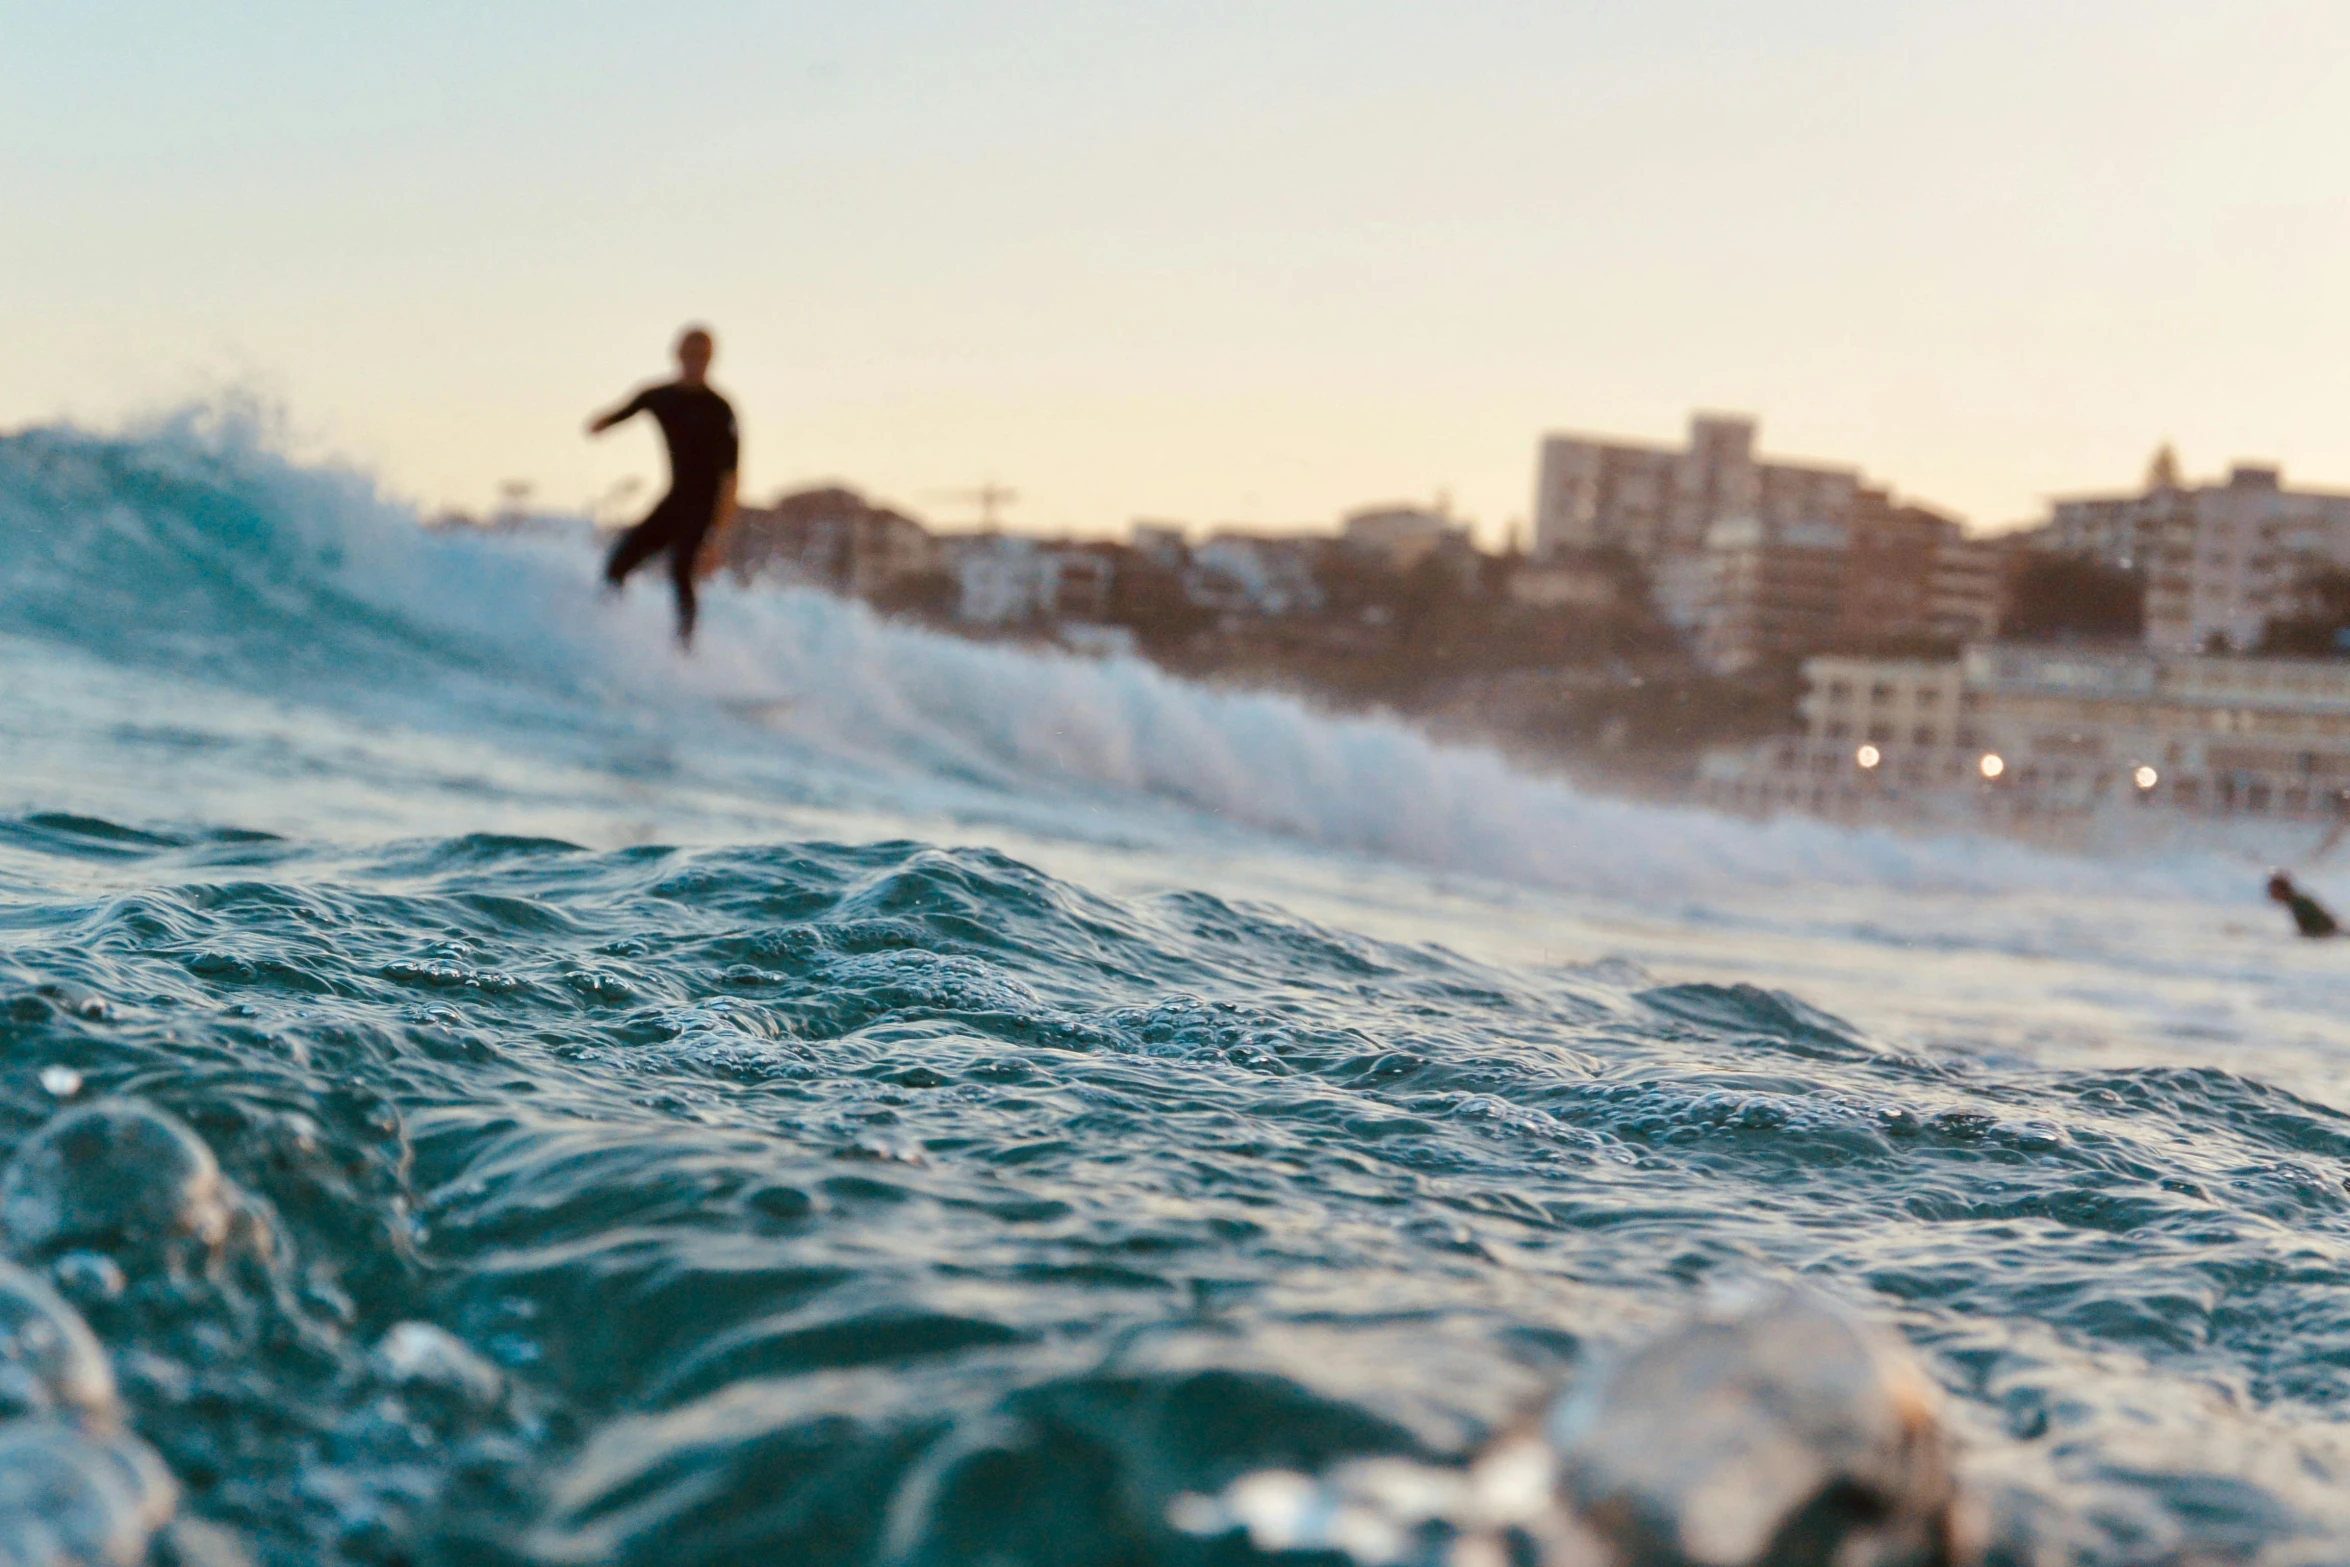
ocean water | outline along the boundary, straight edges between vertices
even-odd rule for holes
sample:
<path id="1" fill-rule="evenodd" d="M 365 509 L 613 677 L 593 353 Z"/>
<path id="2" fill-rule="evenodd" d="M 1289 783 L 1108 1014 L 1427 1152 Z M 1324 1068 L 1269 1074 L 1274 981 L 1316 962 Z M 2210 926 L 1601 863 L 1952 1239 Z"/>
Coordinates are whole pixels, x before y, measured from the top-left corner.
<path id="1" fill-rule="evenodd" d="M 261 1563 L 1232 1563 L 1246 1548 L 1169 1529 L 1168 1503 L 1261 1466 L 1464 1452 L 1605 1351 L 1641 1341 L 1722 1279 L 1795 1277 L 1907 1338 L 1938 1382 L 2006 1561 L 2350 1561 L 2350 957 L 2287 937 L 2242 855 L 2176 850 L 2073 860 L 1987 839 L 1915 839 L 1602 800 L 1387 723 L 1173 682 L 1144 667 L 943 640 L 809 593 L 717 591 L 695 657 L 673 654 L 658 592 L 602 601 L 584 541 L 428 535 L 359 475 L 285 462 L 231 423 L 195 418 L 132 437 L 43 428 L 0 439 L 0 1159 L 0 1241 L 89 1320 L 135 1431 L 177 1478 L 182 1515 L 220 1525 Z M 218 1160 L 197 1250 L 23 1218 L 75 1125 L 150 1136 L 127 1188 L 159 1202 Z M 202 1141 L 191 1153 L 124 1105 L 168 1113 Z"/>

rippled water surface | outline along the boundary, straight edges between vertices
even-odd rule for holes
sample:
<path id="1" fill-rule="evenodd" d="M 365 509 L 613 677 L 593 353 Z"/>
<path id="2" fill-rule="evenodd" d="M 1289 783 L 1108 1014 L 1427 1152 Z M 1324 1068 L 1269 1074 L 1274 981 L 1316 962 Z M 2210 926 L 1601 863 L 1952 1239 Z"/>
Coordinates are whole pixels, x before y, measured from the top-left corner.
<path id="1" fill-rule="evenodd" d="M 178 1475 L 184 1506 L 271 1562 L 1239 1562 L 1240 1543 L 1174 1535 L 1166 1504 L 1259 1465 L 1466 1449 L 1601 1350 L 1652 1332 L 1712 1280 L 1793 1273 L 1907 1335 L 1950 1393 L 1967 1466 L 2012 1560 L 2350 1559 L 2350 1126 L 2343 959 L 2284 938 L 2243 863 L 2224 856 L 2077 862 L 1992 843 L 1915 842 L 1602 802 L 1386 726 L 1172 684 L 1144 670 L 942 642 L 807 595 L 719 595 L 696 662 L 671 656 L 651 597 L 599 606 L 582 545 L 428 538 L 350 477 L 290 467 L 218 434 L 107 440 L 46 430 L 0 442 L 0 1153 L 81 1107 L 129 1099 L 180 1117 L 218 1157 L 244 1227 L 207 1263 L 7 1239 L 90 1319 L 139 1433 Z"/>

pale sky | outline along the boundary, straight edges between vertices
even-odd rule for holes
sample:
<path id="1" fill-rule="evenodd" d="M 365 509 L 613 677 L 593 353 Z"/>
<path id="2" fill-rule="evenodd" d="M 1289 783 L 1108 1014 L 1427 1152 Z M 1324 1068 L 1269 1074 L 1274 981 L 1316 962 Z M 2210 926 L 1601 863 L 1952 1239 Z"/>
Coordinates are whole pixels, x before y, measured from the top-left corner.
<path id="1" fill-rule="evenodd" d="M 1354 504 L 1449 494 L 1493 536 L 1529 511 L 1537 437 L 1552 428 L 1674 439 L 1697 406 L 1757 414 L 1766 453 L 1846 462 L 1989 529 L 2032 517 L 2043 493 L 2133 484 L 2164 438 L 2201 474 L 2238 457 L 2282 460 L 2289 482 L 2350 485 L 2350 4 L 2171 0 L 1627 0 L 1605 4 L 1264 0 L 779 3 L 0 3 L 0 427 L 63 416 L 104 427 L 235 388 L 280 405 L 302 450 L 367 466 L 398 496 L 483 508 L 506 477 L 573 505 L 660 465 L 649 428 L 586 443 L 584 416 L 662 370 L 675 327 L 706 318 L 746 431 L 746 494 L 837 477 L 948 525 L 969 509 L 933 495 L 993 479 L 1020 489 L 1015 526 L 1121 533 L 1131 517 L 1324 526 Z"/>

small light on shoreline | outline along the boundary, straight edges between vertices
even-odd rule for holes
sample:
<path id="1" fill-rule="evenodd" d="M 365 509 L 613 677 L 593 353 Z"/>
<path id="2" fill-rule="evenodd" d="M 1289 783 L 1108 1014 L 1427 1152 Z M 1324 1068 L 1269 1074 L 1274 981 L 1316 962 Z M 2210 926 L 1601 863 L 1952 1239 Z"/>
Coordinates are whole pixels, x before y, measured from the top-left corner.
<path id="1" fill-rule="evenodd" d="M 2159 775 L 2156 769 L 2149 765 L 2140 765 L 2134 770 L 2133 779 L 2136 788 L 2142 792 L 2154 789 L 2159 781 Z"/>
<path id="2" fill-rule="evenodd" d="M 2003 775 L 2006 765 L 2003 758 L 1995 753 L 1987 753 L 1981 757 L 1978 765 L 1981 776 L 1987 780 L 1995 780 Z"/>
<path id="3" fill-rule="evenodd" d="M 1877 767 L 1882 760 L 1882 756 L 1878 747 L 1872 744 L 1863 744 L 1855 752 L 1855 761 L 1862 770 L 1871 770 Z"/>

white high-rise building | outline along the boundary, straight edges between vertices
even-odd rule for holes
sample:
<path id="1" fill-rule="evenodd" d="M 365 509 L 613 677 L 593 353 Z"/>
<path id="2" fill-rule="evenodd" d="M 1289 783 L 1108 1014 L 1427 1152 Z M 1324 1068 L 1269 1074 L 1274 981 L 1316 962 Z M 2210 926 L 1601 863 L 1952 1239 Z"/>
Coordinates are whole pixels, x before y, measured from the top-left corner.
<path id="1" fill-rule="evenodd" d="M 2303 575 L 2316 565 L 2350 566 L 2350 494 L 2284 488 L 2275 467 L 2238 464 L 2223 483 L 2194 485 L 2155 481 L 2143 493 L 2060 498 L 2032 541 L 2039 548 L 2087 557 L 2143 574 L 2147 584 L 2145 643 L 2157 653 L 2197 653 L 2214 647 L 2245 651 L 2257 647 L 2270 617 L 2291 611 Z"/>
<path id="2" fill-rule="evenodd" d="M 1716 522 L 1751 518 L 1771 527 L 1845 522 L 1861 489 L 1860 473 L 1853 468 L 1760 460 L 1754 453 L 1755 421 L 1741 416 L 1699 413 L 1693 417 L 1685 449 L 1571 434 L 1551 435 L 1542 442 L 1535 506 L 1535 551 L 1538 556 L 1599 547 L 1619 547 L 1650 566 L 1699 551 Z"/>

